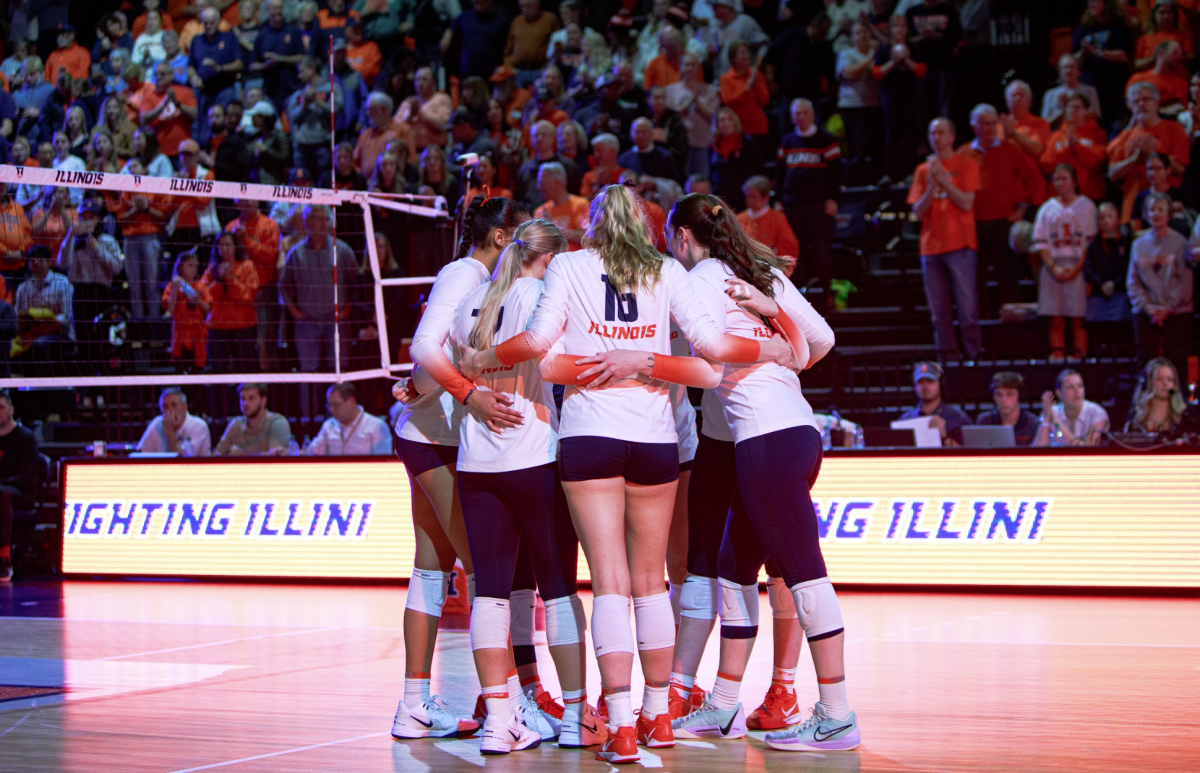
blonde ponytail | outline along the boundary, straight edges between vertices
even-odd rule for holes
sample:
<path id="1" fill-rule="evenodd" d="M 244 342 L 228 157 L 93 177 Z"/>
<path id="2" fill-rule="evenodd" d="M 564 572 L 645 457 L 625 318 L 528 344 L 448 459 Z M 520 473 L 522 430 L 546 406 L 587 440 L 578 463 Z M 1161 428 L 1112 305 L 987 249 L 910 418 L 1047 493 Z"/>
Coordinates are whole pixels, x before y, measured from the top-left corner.
<path id="1" fill-rule="evenodd" d="M 545 253 L 558 253 L 566 250 L 568 243 L 561 231 L 554 223 L 545 219 L 527 220 L 517 228 L 510 243 L 501 254 L 491 277 L 491 284 L 483 299 L 474 325 L 468 338 L 468 345 L 477 350 L 484 350 L 492 346 L 504 301 L 513 284 L 520 275 L 521 269 Z"/>
<path id="2" fill-rule="evenodd" d="M 595 250 L 602 258 L 609 284 L 618 293 L 633 292 L 643 287 L 653 288 L 660 276 L 664 258 L 655 247 L 650 233 L 647 215 L 640 199 L 623 185 L 615 184 L 604 188 L 593 200 L 589 215 L 589 226 L 583 240 L 583 247 Z"/>

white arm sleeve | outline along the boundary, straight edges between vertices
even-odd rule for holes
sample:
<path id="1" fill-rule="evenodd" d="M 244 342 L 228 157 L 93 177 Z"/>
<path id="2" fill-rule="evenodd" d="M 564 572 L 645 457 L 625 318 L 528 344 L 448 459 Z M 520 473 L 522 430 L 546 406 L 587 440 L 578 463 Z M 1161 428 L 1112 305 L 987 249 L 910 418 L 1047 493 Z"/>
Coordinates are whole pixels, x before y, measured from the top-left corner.
<path id="1" fill-rule="evenodd" d="M 723 310 L 714 314 L 714 310 L 721 307 L 703 299 L 701 283 L 692 281 L 691 277 L 677 261 L 668 259 L 664 263 L 660 280 L 669 294 L 671 317 L 692 345 L 694 351 L 701 354 L 725 332 L 725 315 Z"/>
<path id="2" fill-rule="evenodd" d="M 448 336 L 454 312 L 462 298 L 481 283 L 474 272 L 456 269 L 452 262 L 438 277 L 433 286 L 423 315 L 414 336 L 410 351 L 413 361 L 428 368 L 431 363 L 430 359 L 445 355 L 442 347 Z"/>

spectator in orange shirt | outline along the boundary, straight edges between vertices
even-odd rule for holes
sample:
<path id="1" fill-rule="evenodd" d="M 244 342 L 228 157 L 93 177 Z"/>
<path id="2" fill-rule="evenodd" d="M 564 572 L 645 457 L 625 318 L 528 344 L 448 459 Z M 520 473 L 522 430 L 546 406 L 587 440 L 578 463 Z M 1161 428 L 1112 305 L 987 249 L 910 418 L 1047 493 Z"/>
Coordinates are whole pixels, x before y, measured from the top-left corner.
<path id="1" fill-rule="evenodd" d="M 538 188 L 545 202 L 534 210 L 534 217 L 547 219 L 555 223 L 567 238 L 572 251 L 581 249 L 581 241 L 588 224 L 588 218 L 590 206 L 589 201 L 583 197 L 571 195 L 567 189 L 567 174 L 563 165 L 557 162 L 548 162 L 541 165 L 538 172 Z"/>
<path id="2" fill-rule="evenodd" d="M 1145 172 L 1145 160 L 1154 152 L 1164 153 L 1170 160 L 1170 185 L 1178 188 L 1190 160 L 1190 143 L 1185 130 L 1178 122 L 1163 120 L 1159 114 L 1159 92 L 1153 84 L 1143 82 L 1130 85 L 1126 93 L 1127 104 L 1133 115 L 1128 127 L 1108 144 L 1109 179 L 1121 185 L 1123 196 L 1120 221 L 1125 224 L 1131 220 L 1134 200 L 1139 192 L 1150 187 Z"/>
<path id="3" fill-rule="evenodd" d="M 207 350 L 208 330 L 205 319 L 211 309 L 212 298 L 209 287 L 199 280 L 199 258 L 194 250 L 188 250 L 179 254 L 175 262 L 173 278 L 163 290 L 161 302 L 172 321 L 171 336 L 171 357 L 185 373 L 194 366 L 196 370 L 203 370 L 207 363 Z"/>
<path id="4" fill-rule="evenodd" d="M 249 259 L 245 249 L 233 231 L 222 232 L 213 247 L 208 266 L 200 282 L 209 289 L 213 301 L 207 320 L 212 351 L 212 369 L 217 372 L 245 372 L 254 360 L 253 350 L 254 330 L 257 324 L 254 301 L 258 285 L 258 274 L 255 264 Z"/>
<path id="5" fill-rule="evenodd" d="M 1042 183 L 1040 169 L 1027 161 L 1028 157 L 1013 141 L 1001 138 L 999 130 L 1000 117 L 992 105 L 979 104 L 971 112 L 972 127 L 977 139 L 959 148 L 958 153 L 972 159 L 979 167 L 980 188 L 974 202 L 974 219 L 979 242 L 977 272 L 982 313 L 994 318 L 1003 304 L 1015 300 L 1017 277 L 1014 272 L 1016 261 L 1008 246 L 1008 233 L 1013 223 L 1022 219 L 1026 211 L 1033 203 Z M 994 275 L 996 288 L 993 293 L 988 286 L 989 275 Z"/>
<path id="6" fill-rule="evenodd" d="M 1175 41 L 1166 41 L 1158 46 L 1155 51 L 1155 62 L 1153 68 L 1133 75 L 1126 84 L 1127 89 L 1134 84 L 1144 82 L 1152 84 L 1159 91 L 1160 112 L 1173 115 L 1183 111 L 1188 104 L 1188 84 L 1189 74 L 1184 64 L 1183 48 Z"/>
<path id="7" fill-rule="evenodd" d="M 358 12 L 346 12 L 346 0 L 327 0 L 326 7 L 317 11 L 317 19 L 319 28 L 323 30 L 347 28 L 358 16 Z"/>
<path id="8" fill-rule="evenodd" d="M 971 361 L 983 350 L 978 315 L 978 294 L 976 281 L 977 247 L 974 212 L 975 196 L 980 187 L 979 166 L 969 156 L 954 153 L 955 128 L 948 118 L 940 117 L 931 122 L 928 133 L 929 144 L 935 153 L 916 168 L 907 199 L 917 217 L 922 221 L 920 247 L 925 289 L 932 317 L 936 345 L 940 356 L 961 357 L 963 351 Z M 958 347 L 952 318 L 952 301 L 957 307 L 963 349 Z"/>
<path id="9" fill-rule="evenodd" d="M 175 228 L 171 238 L 183 249 L 199 243 L 202 237 L 216 234 L 219 230 L 219 223 L 216 218 L 215 207 L 212 198 L 193 196 L 174 197 L 173 203 Z M 192 138 L 182 141 L 179 150 L 183 168 L 176 173 L 175 177 L 187 180 L 215 180 L 214 172 L 199 166 L 199 145 Z"/>
<path id="10" fill-rule="evenodd" d="M 1155 4 L 1145 33 L 1138 37 L 1135 48 L 1133 67 L 1135 71 L 1145 70 L 1154 66 L 1157 57 L 1156 50 L 1163 42 L 1175 41 L 1182 47 L 1185 58 L 1189 60 L 1193 59 L 1195 38 L 1180 29 L 1179 6 L 1172 0 L 1158 0 Z"/>
<path id="11" fill-rule="evenodd" d="M 57 30 L 57 49 L 50 53 L 46 60 L 45 71 L 46 80 L 51 83 L 57 83 L 58 71 L 64 68 L 71 74 L 72 78 L 86 80 L 90 74 L 91 62 L 91 56 L 88 50 L 76 42 L 74 27 L 69 24 L 61 24 Z"/>
<path id="12" fill-rule="evenodd" d="M 764 175 L 755 175 L 747 180 L 742 189 L 746 199 L 747 209 L 736 216 L 750 237 L 762 243 L 774 251 L 777 256 L 791 258 L 794 262 L 800 253 L 798 240 L 785 215 L 770 207 L 771 181 Z"/>
<path id="13" fill-rule="evenodd" d="M 620 152 L 620 141 L 614 134 L 604 133 L 595 137 L 592 141 L 592 168 L 583 176 L 580 193 L 582 197 L 590 200 L 603 188 L 608 185 L 617 183 L 625 169 L 620 166 L 617 159 Z"/>
<path id="14" fill-rule="evenodd" d="M 153 126 L 157 133 L 161 151 L 170 158 L 180 153 L 180 144 L 191 138 L 191 126 L 198 113 L 197 102 L 191 89 L 174 83 L 172 65 L 165 61 L 155 64 L 155 84 L 147 87 L 143 94 L 140 124 Z"/>
<path id="15" fill-rule="evenodd" d="M 547 60 L 547 51 L 551 35 L 561 27 L 558 17 L 553 14 L 542 10 L 540 0 L 519 0 L 520 14 L 514 17 L 510 23 L 505 49 L 504 64 L 511 66 L 517 71 L 517 84 L 523 86 L 533 84 L 539 78 Z"/>
<path id="16" fill-rule="evenodd" d="M 1046 189 L 1045 182 L 1040 173 L 1039 162 L 1051 134 L 1051 128 L 1049 122 L 1033 113 L 1033 93 L 1029 84 L 1023 81 L 1014 80 L 1006 87 L 1005 96 L 1009 113 L 999 116 L 1005 138 L 1012 140 L 1015 145 L 1025 153 L 1024 161 L 1029 170 L 1036 178 L 1032 192 L 1032 204 L 1039 205 L 1046 200 Z"/>
<path id="17" fill-rule="evenodd" d="M 71 189 L 63 187 L 51 187 L 47 186 L 40 205 L 35 209 L 30 219 L 35 243 L 47 247 L 53 255 L 58 255 L 63 241 L 70 230 L 79 221 L 78 210 L 71 198 Z"/>
<path id="18" fill-rule="evenodd" d="M 1105 166 L 1107 162 L 1107 136 L 1093 118 L 1087 97 L 1079 93 L 1073 93 L 1068 97 L 1062 126 L 1051 135 L 1041 158 L 1041 169 L 1044 174 L 1050 174 L 1059 164 L 1070 164 L 1077 170 L 1081 192 L 1090 199 L 1096 201 L 1105 199 L 1107 185 Z"/>
<path id="19" fill-rule="evenodd" d="M 161 7 L 160 0 L 143 0 L 142 4 L 145 10 L 144 12 L 135 18 L 131 28 L 131 37 L 136 40 L 144 31 L 146 26 L 147 18 L 150 14 L 157 13 L 161 21 L 161 28 L 165 30 L 174 28 L 175 23 L 171 15 L 164 11 L 157 10 Z"/>
<path id="20" fill-rule="evenodd" d="M 124 239 L 125 270 L 128 278 L 131 308 L 134 318 L 159 317 L 158 288 L 158 264 L 161 253 L 160 236 L 170 208 L 169 196 L 128 192 L 122 192 L 119 197 L 115 211 Z M 146 167 L 140 158 L 134 157 L 128 164 L 128 174 L 147 175 Z"/>
<path id="21" fill-rule="evenodd" d="M 751 47 L 745 43 L 737 43 L 732 51 L 731 60 L 732 66 L 719 78 L 720 94 L 723 103 L 737 114 L 742 124 L 743 133 L 757 137 L 767 134 L 769 127 L 764 108 L 770 101 L 770 95 L 766 82 L 757 67 L 751 67 Z"/>
<path id="22" fill-rule="evenodd" d="M 521 129 L 525 106 L 533 96 L 528 89 L 516 87 L 516 72 L 511 66 L 501 65 L 495 69 L 489 79 L 493 86 L 492 96 L 500 103 L 504 110 L 506 124 L 511 128 Z"/>
<path id="23" fill-rule="evenodd" d="M 660 54 L 650 61 L 643 73 L 643 86 L 647 91 L 656 86 L 667 86 L 681 81 L 680 60 L 683 53 L 683 37 L 677 28 L 667 25 L 660 31 L 657 38 Z"/>
<path id="24" fill-rule="evenodd" d="M 431 144 L 442 146 L 446 144 L 446 133 L 444 128 L 452 112 L 452 104 L 449 95 L 436 91 L 436 83 L 431 69 L 423 66 L 415 72 L 413 80 L 416 93 L 402 102 L 394 116 L 396 122 L 408 124 L 412 133 L 411 148 L 418 153 Z"/>
<path id="25" fill-rule="evenodd" d="M 32 229 L 24 210 L 14 199 L 10 193 L 8 183 L 0 183 L 0 271 L 11 272 L 21 270 L 25 265 L 25 253 L 33 246 Z"/>
<path id="26" fill-rule="evenodd" d="M 355 20 L 346 27 L 346 60 L 350 67 L 361 74 L 368 87 L 371 87 L 382 68 L 382 56 L 378 45 L 375 41 L 367 40 L 364 35 L 364 27 L 360 20 Z"/>
<path id="27" fill-rule="evenodd" d="M 403 139 L 399 127 L 393 120 L 394 103 L 391 97 L 385 93 L 376 91 L 369 94 L 367 101 L 367 114 L 371 123 L 358 137 L 353 154 L 356 169 L 361 173 L 369 175 L 375 169 L 375 160 L 383 151 L 389 142 Z"/>

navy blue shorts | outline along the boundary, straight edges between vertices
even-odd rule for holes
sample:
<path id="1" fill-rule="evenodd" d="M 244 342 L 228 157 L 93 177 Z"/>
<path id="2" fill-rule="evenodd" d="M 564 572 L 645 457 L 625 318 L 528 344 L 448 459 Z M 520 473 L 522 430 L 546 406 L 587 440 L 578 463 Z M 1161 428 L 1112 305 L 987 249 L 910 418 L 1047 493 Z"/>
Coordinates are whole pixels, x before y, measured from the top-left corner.
<path id="1" fill-rule="evenodd" d="M 559 467 L 561 480 L 571 482 L 622 477 L 628 482 L 640 485 L 658 485 L 677 480 L 680 468 L 677 443 L 643 443 L 596 436 L 579 436 L 561 439 L 559 450 Z"/>
<path id="2" fill-rule="evenodd" d="M 430 470 L 457 463 L 458 446 L 437 445 L 415 441 L 397 437 L 396 454 L 404 464 L 409 474 L 416 477 Z"/>
<path id="3" fill-rule="evenodd" d="M 736 462 L 733 442 L 716 440 L 700 433 L 693 465 L 693 473 L 689 480 L 688 503 L 688 573 L 712 579 L 718 577 L 718 555 L 727 518 L 737 494 Z"/>

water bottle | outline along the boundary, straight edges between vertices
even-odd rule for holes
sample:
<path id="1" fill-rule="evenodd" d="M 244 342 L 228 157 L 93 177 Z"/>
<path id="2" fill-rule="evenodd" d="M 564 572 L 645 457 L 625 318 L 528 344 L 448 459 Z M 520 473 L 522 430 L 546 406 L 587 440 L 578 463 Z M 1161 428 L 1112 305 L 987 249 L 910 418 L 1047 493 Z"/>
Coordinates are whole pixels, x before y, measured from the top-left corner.
<path id="1" fill-rule="evenodd" d="M 300 448 L 293 436 L 289 441 L 287 451 L 287 455 L 290 456 L 295 457 L 300 455 Z"/>
<path id="2" fill-rule="evenodd" d="M 180 456 L 187 458 L 195 457 L 195 450 L 193 442 L 190 437 L 185 437 L 180 444 Z"/>
<path id="3" fill-rule="evenodd" d="M 1057 425 L 1050 426 L 1050 445 L 1053 447 L 1063 447 L 1063 438 L 1061 430 Z"/>
<path id="4" fill-rule="evenodd" d="M 861 449 L 865 448 L 865 440 L 863 428 L 860 424 L 855 430 L 853 441 L 853 448 L 857 449 Z"/>
<path id="5" fill-rule="evenodd" d="M 311 455 L 311 450 L 312 442 L 310 437 L 306 435 L 304 439 L 304 442 L 301 448 L 301 454 L 306 456 Z"/>
<path id="6" fill-rule="evenodd" d="M 822 446 L 824 451 L 829 451 L 832 447 L 832 422 L 826 421 L 822 428 Z"/>

